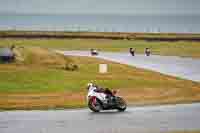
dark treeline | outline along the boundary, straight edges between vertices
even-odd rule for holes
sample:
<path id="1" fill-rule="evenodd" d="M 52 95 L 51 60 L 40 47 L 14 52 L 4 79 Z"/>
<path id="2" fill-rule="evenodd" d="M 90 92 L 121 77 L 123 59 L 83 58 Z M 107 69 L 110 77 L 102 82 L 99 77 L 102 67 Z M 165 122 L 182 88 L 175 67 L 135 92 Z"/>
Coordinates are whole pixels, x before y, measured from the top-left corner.
<path id="1" fill-rule="evenodd" d="M 128 40 L 137 40 L 156 41 L 200 41 L 200 34 L 186 34 L 164 33 L 130 33 L 110 32 L 57 32 L 49 31 L 51 32 L 43 31 L 45 32 L 39 31 L 0 31 L 0 38 L 23 38 L 28 39 L 49 38 L 68 39 L 66 38 L 73 39 L 79 38 L 88 39 L 108 39 L 119 40 L 123 39 Z"/>

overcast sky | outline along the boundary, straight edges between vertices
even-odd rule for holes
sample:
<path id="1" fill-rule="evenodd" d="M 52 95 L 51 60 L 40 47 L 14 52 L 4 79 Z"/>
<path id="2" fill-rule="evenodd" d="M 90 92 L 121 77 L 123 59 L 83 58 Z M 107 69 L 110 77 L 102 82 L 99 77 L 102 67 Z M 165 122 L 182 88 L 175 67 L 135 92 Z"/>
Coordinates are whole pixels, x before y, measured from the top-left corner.
<path id="1" fill-rule="evenodd" d="M 19 13 L 28 13 L 47 14 L 45 13 L 52 14 L 56 14 L 79 13 L 90 13 L 113 14 L 200 14 L 200 0 L 0 0 L 0 13 L 10 12 Z"/>

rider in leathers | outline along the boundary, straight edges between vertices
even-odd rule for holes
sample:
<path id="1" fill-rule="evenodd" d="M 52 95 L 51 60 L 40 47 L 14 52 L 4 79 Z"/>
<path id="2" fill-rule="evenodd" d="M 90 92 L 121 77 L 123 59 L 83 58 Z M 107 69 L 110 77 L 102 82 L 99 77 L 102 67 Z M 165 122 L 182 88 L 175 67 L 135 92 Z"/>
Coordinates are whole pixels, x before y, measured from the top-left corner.
<path id="1" fill-rule="evenodd" d="M 97 85 L 90 83 L 88 83 L 88 89 L 94 89 L 92 90 L 98 93 L 102 93 L 106 94 L 107 97 L 105 98 L 109 98 L 108 99 L 113 96 L 113 93 L 110 89 L 106 88 L 105 89 L 97 86 Z"/>

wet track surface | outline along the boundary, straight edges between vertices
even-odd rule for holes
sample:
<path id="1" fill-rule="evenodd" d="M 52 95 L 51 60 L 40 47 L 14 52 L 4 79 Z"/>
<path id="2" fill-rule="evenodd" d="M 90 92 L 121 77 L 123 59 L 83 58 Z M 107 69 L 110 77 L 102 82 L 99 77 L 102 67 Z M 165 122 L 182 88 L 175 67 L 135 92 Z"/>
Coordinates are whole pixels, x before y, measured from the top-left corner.
<path id="1" fill-rule="evenodd" d="M 185 58 L 173 56 L 165 56 L 153 55 L 146 57 L 148 56 L 140 55 L 132 56 L 128 53 L 120 53 L 104 52 L 100 52 L 98 56 L 93 56 L 95 57 L 104 59 L 112 61 L 133 66 L 140 68 L 148 69 L 154 71 L 173 76 L 191 80 L 200 82 L 200 59 Z M 57 51 L 66 55 L 85 56 L 91 56 L 89 52 L 87 51 Z"/>
<path id="2" fill-rule="evenodd" d="M 0 133 L 67 133 L 65 132 L 75 133 L 131 133 L 135 132 L 140 133 L 151 133 L 167 132 L 177 130 L 183 131 L 184 130 L 196 130 L 200 129 L 200 104 L 185 104 L 181 105 L 152 106 L 146 107 L 129 107 L 126 112 L 106 111 L 108 112 L 93 113 L 88 109 L 73 110 L 41 111 L 12 111 L 0 112 Z"/>

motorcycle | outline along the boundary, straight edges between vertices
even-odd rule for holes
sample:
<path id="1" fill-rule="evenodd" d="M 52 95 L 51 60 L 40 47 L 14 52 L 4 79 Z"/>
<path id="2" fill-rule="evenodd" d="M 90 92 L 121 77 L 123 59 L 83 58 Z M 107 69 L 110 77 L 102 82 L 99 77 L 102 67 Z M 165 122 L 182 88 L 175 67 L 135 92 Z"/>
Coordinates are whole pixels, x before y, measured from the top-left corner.
<path id="1" fill-rule="evenodd" d="M 145 50 L 145 54 L 146 56 L 150 56 L 151 52 L 149 48 L 146 48 Z"/>
<path id="2" fill-rule="evenodd" d="M 135 56 L 135 50 L 132 48 L 131 49 L 130 47 L 129 52 L 132 56 Z"/>
<path id="3" fill-rule="evenodd" d="M 94 49 L 89 50 L 91 51 L 91 55 L 93 56 L 97 56 L 98 55 L 98 51 Z"/>
<path id="4" fill-rule="evenodd" d="M 88 104 L 89 109 L 90 109 L 94 112 L 100 112 L 102 110 L 111 110 L 116 109 L 121 112 L 125 111 L 127 107 L 125 100 L 122 97 L 116 96 L 116 93 L 111 96 L 106 95 L 108 94 L 96 92 L 94 87 L 89 87 L 88 92 L 87 98 Z"/>

